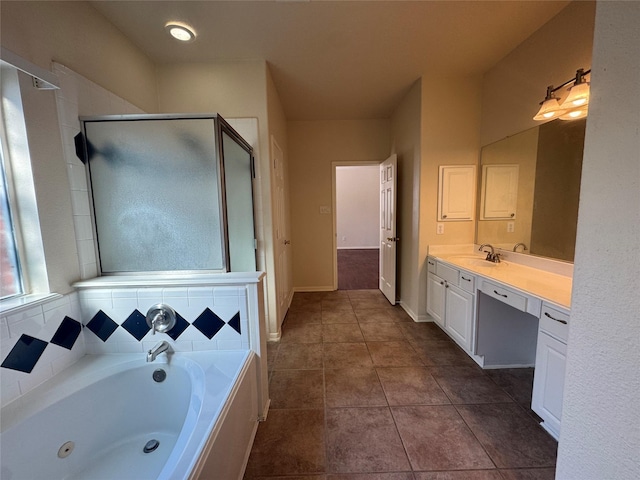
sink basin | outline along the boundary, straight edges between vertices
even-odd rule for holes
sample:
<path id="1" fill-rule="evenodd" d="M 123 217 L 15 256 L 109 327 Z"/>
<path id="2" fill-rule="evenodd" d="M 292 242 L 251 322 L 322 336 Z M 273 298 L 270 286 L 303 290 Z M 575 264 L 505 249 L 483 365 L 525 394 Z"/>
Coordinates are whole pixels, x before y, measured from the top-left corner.
<path id="1" fill-rule="evenodd" d="M 494 263 L 486 260 L 482 257 L 477 255 L 454 255 L 446 257 L 446 258 L 464 265 L 478 267 L 483 267 L 494 268 L 501 264 L 497 263 Z"/>

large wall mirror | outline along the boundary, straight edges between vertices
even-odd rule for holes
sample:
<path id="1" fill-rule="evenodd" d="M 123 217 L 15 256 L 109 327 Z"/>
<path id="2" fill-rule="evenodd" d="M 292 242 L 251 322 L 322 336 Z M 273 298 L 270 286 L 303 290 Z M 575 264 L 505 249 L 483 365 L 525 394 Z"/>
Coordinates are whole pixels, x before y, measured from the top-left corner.
<path id="1" fill-rule="evenodd" d="M 481 153 L 481 186 L 479 190 L 476 243 L 488 243 L 500 248 L 511 250 L 518 244 L 517 251 L 572 262 L 574 257 L 578 208 L 586 119 L 572 121 L 554 120 L 483 147 Z"/>

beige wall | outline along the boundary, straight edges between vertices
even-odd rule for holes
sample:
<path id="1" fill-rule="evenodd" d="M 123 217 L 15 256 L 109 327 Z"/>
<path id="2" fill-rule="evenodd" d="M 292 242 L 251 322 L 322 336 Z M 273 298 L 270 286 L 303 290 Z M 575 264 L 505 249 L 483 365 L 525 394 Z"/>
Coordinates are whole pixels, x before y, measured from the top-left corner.
<path id="1" fill-rule="evenodd" d="M 51 62 L 55 61 L 66 66 L 147 112 L 152 113 L 157 110 L 157 96 L 154 64 L 133 44 L 89 4 L 85 2 L 55 2 L 6 1 L 0 2 L 1 16 L 1 45 L 44 69 L 50 70 Z"/>
<path id="2" fill-rule="evenodd" d="M 401 305 L 414 319 L 418 319 L 419 289 L 418 280 L 420 265 L 418 254 L 419 239 L 420 195 L 421 135 L 421 111 L 422 79 L 414 83 L 409 91 L 393 114 L 391 120 L 392 145 L 391 152 L 397 154 L 398 158 L 397 219 L 397 233 L 399 237 L 397 256 L 397 292 Z"/>
<path id="3" fill-rule="evenodd" d="M 544 98 L 547 85 L 558 85 L 574 77 L 578 68 L 590 69 L 591 65 L 595 2 L 572 2 L 556 16 L 527 39 L 484 75 L 482 107 L 481 145 L 485 145 L 538 125 L 532 118 L 538 112 L 539 104 Z"/>
<path id="4" fill-rule="evenodd" d="M 31 62 L 47 70 L 51 70 L 51 61 L 57 61 L 68 66 L 141 108 L 151 111 L 156 111 L 155 71 L 152 63 L 131 43 L 88 4 L 77 2 L 1 2 L 1 38 L 2 46 Z M 53 91 L 39 91 L 33 88 L 29 78 L 21 83 L 30 152 L 50 290 L 54 292 L 65 293 L 71 291 L 71 284 L 80 278 L 66 163 L 63 154 L 55 97 Z"/>
<path id="5" fill-rule="evenodd" d="M 419 268 L 418 283 L 419 295 L 418 314 L 426 315 L 426 281 L 427 277 L 426 256 L 429 245 L 444 245 L 473 243 L 475 235 L 475 221 L 445 222 L 445 233 L 437 236 L 437 201 L 439 165 L 474 165 L 478 163 L 480 142 L 479 135 L 481 107 L 481 77 L 429 77 L 425 75 L 422 80 L 422 98 L 421 131 L 422 143 L 420 181 L 420 212 L 418 256 Z"/>
<path id="6" fill-rule="evenodd" d="M 332 206 L 332 161 L 382 161 L 388 156 L 390 149 L 390 132 L 388 120 L 345 120 L 341 121 L 293 121 L 288 123 L 288 152 L 293 261 L 293 285 L 298 290 L 331 290 L 333 286 L 333 214 L 319 214 L 320 206 Z"/>

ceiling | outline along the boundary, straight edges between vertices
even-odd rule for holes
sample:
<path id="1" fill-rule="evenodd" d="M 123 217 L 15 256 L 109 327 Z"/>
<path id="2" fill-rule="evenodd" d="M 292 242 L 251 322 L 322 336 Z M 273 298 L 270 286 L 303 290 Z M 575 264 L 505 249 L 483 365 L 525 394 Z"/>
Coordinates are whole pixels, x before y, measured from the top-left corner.
<path id="1" fill-rule="evenodd" d="M 217 62 L 262 59 L 268 63 L 287 118 L 293 120 L 388 118 L 413 83 L 424 74 L 441 76 L 481 74 L 490 68 L 567 5 L 568 1 L 299 1 L 293 0 L 269 1 L 110 1 L 91 1 L 90 3 L 157 64 L 188 62 Z M 196 29 L 198 37 L 193 43 L 178 43 L 165 32 L 164 25 L 170 20 L 186 22 Z"/>

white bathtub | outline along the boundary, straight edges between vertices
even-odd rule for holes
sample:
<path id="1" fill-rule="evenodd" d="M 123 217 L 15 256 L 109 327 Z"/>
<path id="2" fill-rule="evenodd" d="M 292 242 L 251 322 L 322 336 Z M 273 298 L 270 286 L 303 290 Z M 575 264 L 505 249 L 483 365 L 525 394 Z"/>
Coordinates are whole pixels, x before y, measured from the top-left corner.
<path id="1" fill-rule="evenodd" d="M 241 478 L 255 433 L 258 417 L 255 357 L 253 352 L 235 351 L 173 353 L 167 363 L 165 354 L 146 364 L 144 354 L 87 356 L 56 377 L 1 410 L 0 456 L 0 476 L 3 480 L 74 479 L 107 480 L 180 479 L 211 478 L 207 472 L 215 472 L 215 478 L 226 479 Z M 166 379 L 159 384 L 151 377 L 157 368 L 166 371 Z M 142 450 L 150 440 L 159 440 L 159 447 L 147 454 Z"/>

